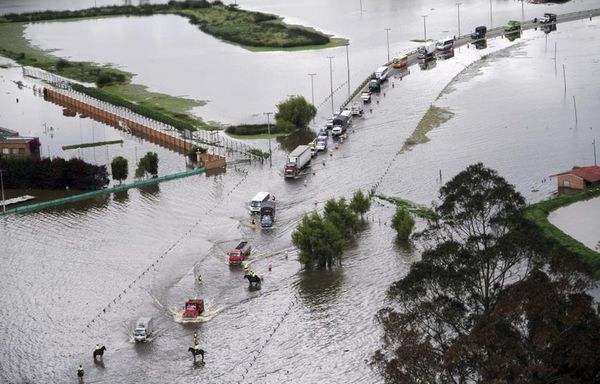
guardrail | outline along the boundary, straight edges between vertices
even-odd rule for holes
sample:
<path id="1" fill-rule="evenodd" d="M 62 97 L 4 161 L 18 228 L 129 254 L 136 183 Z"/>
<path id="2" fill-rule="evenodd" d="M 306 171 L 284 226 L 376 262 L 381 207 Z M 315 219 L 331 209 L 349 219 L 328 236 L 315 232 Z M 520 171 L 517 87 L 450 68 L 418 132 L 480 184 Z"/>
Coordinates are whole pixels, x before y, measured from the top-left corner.
<path id="1" fill-rule="evenodd" d="M 123 191 L 133 188 L 156 184 L 165 181 L 200 174 L 205 172 L 205 168 L 201 167 L 195 169 L 173 174 L 156 177 L 127 184 L 114 186 L 109 188 L 87 192 L 63 198 L 55 199 L 50 201 L 37 203 L 28 204 L 20 207 L 9 209 L 4 212 L 0 211 L 0 216 L 29 212 L 45 208 L 88 199 L 105 194 Z"/>

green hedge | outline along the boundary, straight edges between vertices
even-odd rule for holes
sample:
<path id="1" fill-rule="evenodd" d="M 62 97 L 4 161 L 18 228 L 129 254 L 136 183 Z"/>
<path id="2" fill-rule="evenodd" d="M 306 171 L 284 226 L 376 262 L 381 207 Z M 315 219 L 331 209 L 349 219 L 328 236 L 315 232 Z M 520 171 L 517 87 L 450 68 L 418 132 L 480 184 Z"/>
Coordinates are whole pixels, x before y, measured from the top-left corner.
<path id="1" fill-rule="evenodd" d="M 254 125 L 248 124 L 242 124 L 244 125 L 231 126 L 225 129 L 225 132 L 229 134 L 242 136 L 245 135 L 250 135 L 267 134 L 269 130 L 267 124 L 258 124 Z M 272 125 L 270 129 L 271 134 L 280 133 L 284 132 L 284 130 Z"/>
<path id="2" fill-rule="evenodd" d="M 548 221 L 548 215 L 553 211 L 561 207 L 567 206 L 576 202 L 586 200 L 600 196 L 600 187 L 595 188 L 573 193 L 561 195 L 530 206 L 526 209 L 525 217 L 542 229 L 543 232 L 548 238 L 556 240 L 560 245 L 582 256 L 587 263 L 595 270 L 596 277 L 600 277 L 600 253 L 596 252 L 563 232 Z"/>
<path id="3" fill-rule="evenodd" d="M 97 99 L 107 102 L 111 104 L 121 106 L 130 109 L 131 111 L 155 120 L 172 126 L 181 131 L 188 129 L 194 131 L 198 128 L 186 122 L 172 118 L 151 108 L 132 103 L 120 97 L 104 92 L 100 89 L 96 88 L 89 88 L 78 84 L 74 84 L 72 89 L 86 94 Z"/>

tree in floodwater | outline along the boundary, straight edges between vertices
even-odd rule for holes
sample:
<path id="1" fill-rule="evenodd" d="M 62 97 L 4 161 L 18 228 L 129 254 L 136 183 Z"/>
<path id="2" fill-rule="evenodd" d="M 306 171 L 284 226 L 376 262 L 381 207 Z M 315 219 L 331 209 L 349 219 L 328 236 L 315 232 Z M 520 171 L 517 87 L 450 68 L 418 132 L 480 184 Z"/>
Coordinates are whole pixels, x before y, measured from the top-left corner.
<path id="1" fill-rule="evenodd" d="M 325 220 L 331 222 L 338 230 L 341 234 L 343 238 L 348 240 L 352 238 L 354 234 L 358 231 L 358 219 L 355 213 L 351 210 L 346 202 L 345 198 L 341 198 L 338 200 L 332 199 L 328 199 L 324 207 L 324 216 Z"/>
<path id="2" fill-rule="evenodd" d="M 117 156 L 112 160 L 111 164 L 111 168 L 112 178 L 119 181 L 119 184 L 121 184 L 123 180 L 127 179 L 128 175 L 128 160 L 121 156 Z"/>
<path id="3" fill-rule="evenodd" d="M 137 170 L 136 168 L 135 177 L 138 178 L 144 177 L 147 173 L 155 177 L 158 175 L 158 160 L 159 162 L 158 155 L 154 152 L 148 152 L 139 160 Z"/>
<path id="4" fill-rule="evenodd" d="M 349 207 L 352 211 L 359 215 L 363 219 L 365 213 L 369 211 L 371 204 L 370 198 L 365 195 L 361 190 L 357 190 L 354 194 L 350 202 Z"/>
<path id="5" fill-rule="evenodd" d="M 301 96 L 293 96 L 277 105 L 278 110 L 275 115 L 276 126 L 286 131 L 290 131 L 294 129 L 305 128 L 316 114 L 316 108 L 305 100 L 305 98 Z"/>
<path id="6" fill-rule="evenodd" d="M 404 207 L 398 206 L 394 215 L 392 218 L 392 226 L 397 232 L 398 239 L 403 240 L 408 240 L 411 233 L 414 227 L 415 222 L 412 216 L 408 210 Z"/>
<path id="7" fill-rule="evenodd" d="M 436 215 L 421 236 L 433 245 L 423 253 L 421 261 L 414 263 L 406 276 L 392 285 L 388 291 L 389 306 L 379 311 L 377 317 L 384 329 L 383 345 L 373 358 L 388 383 L 451 383 L 484 382 L 505 383 L 592 382 L 600 376 L 600 351 L 592 345 L 600 339 L 600 318 L 585 290 L 593 285 L 593 281 L 578 256 L 556 248 L 555 244 L 545 240 L 538 228 L 523 219 L 524 199 L 516 190 L 494 171 L 479 164 L 469 166 L 440 189 L 440 204 L 434 207 Z"/>
<path id="8" fill-rule="evenodd" d="M 315 268 L 319 269 L 330 268 L 340 263 L 342 252 L 345 242 L 340 232 L 333 223 L 323 218 L 316 211 L 303 217 L 302 221 L 292 234 L 292 240 L 294 245 L 300 250 L 299 260 L 307 269 Z"/>
<path id="9" fill-rule="evenodd" d="M 356 214 L 346 202 L 345 198 L 329 199 L 325 204 L 323 217 L 316 212 L 306 215 L 292 234 L 293 244 L 301 251 L 299 260 L 307 269 L 315 268 L 319 269 L 330 268 L 341 263 L 341 258 L 344 247 L 350 244 L 356 233 L 362 229 Z"/>

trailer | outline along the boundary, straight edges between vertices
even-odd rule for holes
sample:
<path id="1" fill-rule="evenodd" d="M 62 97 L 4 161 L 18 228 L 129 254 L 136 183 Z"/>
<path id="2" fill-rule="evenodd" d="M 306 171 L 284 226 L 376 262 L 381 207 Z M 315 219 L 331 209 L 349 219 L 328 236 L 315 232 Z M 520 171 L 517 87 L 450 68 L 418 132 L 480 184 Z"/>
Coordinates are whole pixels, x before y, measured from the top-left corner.
<path id="1" fill-rule="evenodd" d="M 250 256 L 251 251 L 251 247 L 248 241 L 241 241 L 236 247 L 228 252 L 228 256 L 229 264 L 241 264 L 246 258 Z M 261 208 L 262 210 L 262 205 L 270 203 L 268 200 L 261 204 Z"/>
<path id="2" fill-rule="evenodd" d="M 284 170 L 284 174 L 285 178 L 296 178 L 299 174 L 302 169 L 310 163 L 311 159 L 311 153 L 309 145 L 300 145 L 289 154 L 287 158 L 286 164 Z"/>
<path id="3" fill-rule="evenodd" d="M 436 43 L 432 41 L 428 42 L 427 42 L 422 46 L 418 48 L 418 59 L 423 61 L 424 60 L 431 59 L 433 56 L 435 52 L 436 48 Z"/>

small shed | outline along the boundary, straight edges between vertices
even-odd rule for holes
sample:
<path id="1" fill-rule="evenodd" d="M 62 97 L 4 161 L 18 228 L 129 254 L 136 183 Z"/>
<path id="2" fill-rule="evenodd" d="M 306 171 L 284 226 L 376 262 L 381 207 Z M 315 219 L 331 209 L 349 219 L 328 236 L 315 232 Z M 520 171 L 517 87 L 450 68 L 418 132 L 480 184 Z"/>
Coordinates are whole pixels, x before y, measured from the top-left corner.
<path id="1" fill-rule="evenodd" d="M 555 175 L 557 176 L 558 188 L 566 188 L 582 190 L 588 188 L 600 185 L 600 166 L 591 166 L 587 167 L 574 167 L 572 170 Z"/>

